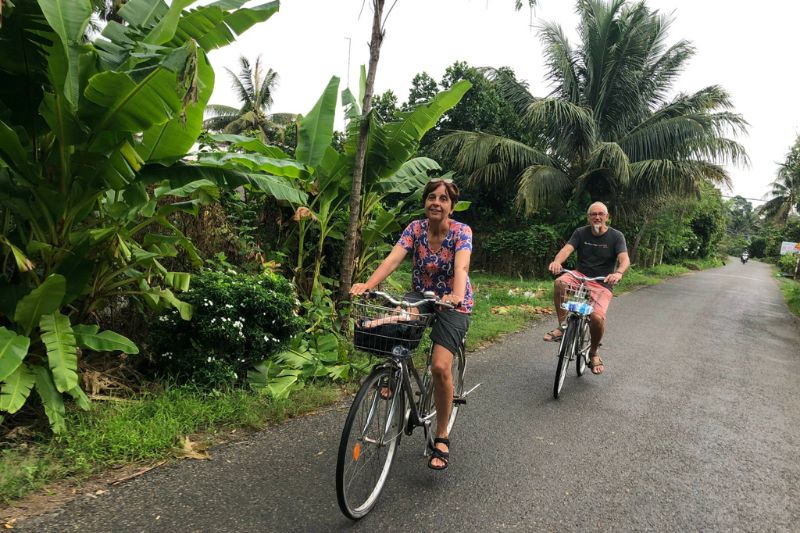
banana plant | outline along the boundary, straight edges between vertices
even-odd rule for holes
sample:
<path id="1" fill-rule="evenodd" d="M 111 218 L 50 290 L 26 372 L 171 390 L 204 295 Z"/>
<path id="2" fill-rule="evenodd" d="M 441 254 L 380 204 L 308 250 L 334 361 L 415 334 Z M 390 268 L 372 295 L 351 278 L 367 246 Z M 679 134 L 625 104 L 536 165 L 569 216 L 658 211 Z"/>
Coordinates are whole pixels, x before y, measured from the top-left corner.
<path id="1" fill-rule="evenodd" d="M 86 32 L 92 13 L 90 0 L 34 0 L 4 4 L 0 29 L 0 367 L 0 411 L 14 413 L 24 405 L 32 390 L 38 392 L 54 432 L 65 430 L 63 394 L 70 395 L 81 408 L 89 405 L 78 383 L 78 359 L 82 350 L 138 352 L 133 342 L 111 331 L 99 331 L 93 316 L 117 297 L 137 298 L 154 307 L 174 307 L 187 319 L 192 309 L 175 294 L 189 287 L 190 274 L 165 269 L 163 259 L 184 252 L 197 263 L 199 256 L 189 240 L 170 222 L 170 215 L 179 210 L 197 214 L 199 207 L 219 198 L 220 189 L 246 185 L 280 197 L 303 201 L 293 190 L 286 173 L 266 179 L 260 171 L 220 162 L 184 161 L 201 131 L 203 115 L 215 81 L 206 53 L 227 44 L 248 28 L 271 17 L 279 8 L 277 0 L 245 8 L 245 0 L 220 0 L 190 9 L 195 0 L 129 0 L 118 12 L 124 23 L 109 22 L 99 36 L 89 41 Z"/>

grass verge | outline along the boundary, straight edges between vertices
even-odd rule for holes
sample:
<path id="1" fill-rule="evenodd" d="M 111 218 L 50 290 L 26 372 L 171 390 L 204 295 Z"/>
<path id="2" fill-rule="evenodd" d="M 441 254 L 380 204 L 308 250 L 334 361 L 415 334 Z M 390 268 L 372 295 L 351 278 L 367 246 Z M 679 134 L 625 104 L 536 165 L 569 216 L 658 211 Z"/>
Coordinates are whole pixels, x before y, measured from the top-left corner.
<path id="1" fill-rule="evenodd" d="M 792 313 L 800 317 L 800 282 L 787 278 L 779 279 L 781 291 L 788 306 Z"/>
<path id="2" fill-rule="evenodd" d="M 237 428 L 254 429 L 311 411 L 341 399 L 347 388 L 340 385 L 320 384 L 294 392 L 287 401 L 277 402 L 261 394 L 246 390 L 208 393 L 185 387 L 169 387 L 160 393 L 148 394 L 131 401 L 109 402 L 94 402 L 92 412 L 69 412 L 69 434 L 53 438 L 45 433 L 35 433 L 17 441 L 6 442 L 11 446 L 0 449 L 0 501 L 8 503 L 17 500 L 55 480 L 69 478 L 80 480 L 109 468 L 124 464 L 160 461 L 174 456 L 181 437 L 204 432 L 208 440 Z M 550 318 L 552 302 L 552 280 L 526 280 L 475 272 L 470 275 L 475 292 L 475 303 L 466 347 L 472 350 L 521 329 L 537 317 Z M 645 269 L 631 269 L 625 276 L 616 292 L 621 293 L 636 287 L 657 284 L 664 278 L 718 265 L 722 262 L 704 262 L 685 266 L 663 265 Z M 396 287 L 410 286 L 410 271 L 399 271 L 392 276 Z M 800 299 L 800 289 L 794 288 L 795 313 Z"/>

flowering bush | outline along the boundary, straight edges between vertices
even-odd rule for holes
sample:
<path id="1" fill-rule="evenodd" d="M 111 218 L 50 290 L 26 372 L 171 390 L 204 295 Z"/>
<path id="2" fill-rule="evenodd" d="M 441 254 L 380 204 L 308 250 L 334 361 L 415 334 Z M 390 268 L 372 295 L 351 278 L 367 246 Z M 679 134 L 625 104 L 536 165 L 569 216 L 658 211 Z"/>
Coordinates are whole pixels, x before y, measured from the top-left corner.
<path id="1" fill-rule="evenodd" d="M 275 274 L 248 275 L 218 271 L 206 271 L 192 278 L 192 287 L 182 295 L 182 299 L 193 306 L 192 319 L 184 322 L 176 312 L 167 312 L 159 316 L 150 330 L 150 348 L 157 371 L 174 377 L 180 381 L 189 381 L 212 386 L 244 380 L 248 369 L 282 351 L 290 339 L 301 329 L 302 321 L 295 313 L 297 302 L 294 291 L 288 281 Z"/>

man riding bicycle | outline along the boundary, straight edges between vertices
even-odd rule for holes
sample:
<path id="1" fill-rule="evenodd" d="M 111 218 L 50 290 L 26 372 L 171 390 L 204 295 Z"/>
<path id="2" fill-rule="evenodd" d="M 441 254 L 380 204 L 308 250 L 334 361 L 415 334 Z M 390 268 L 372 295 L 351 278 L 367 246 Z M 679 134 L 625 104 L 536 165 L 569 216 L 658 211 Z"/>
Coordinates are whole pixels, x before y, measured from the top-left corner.
<path id="1" fill-rule="evenodd" d="M 562 264 L 569 258 L 573 251 L 577 251 L 577 273 L 586 277 L 606 276 L 602 282 L 589 281 L 585 285 L 592 290 L 594 309 L 591 315 L 590 328 L 591 343 L 589 352 L 590 360 L 589 366 L 594 374 L 601 374 L 604 369 L 603 362 L 597 351 L 604 333 L 606 312 L 612 296 L 612 287 L 619 282 L 630 264 L 624 235 L 618 230 L 608 227 L 608 209 L 602 202 L 594 202 L 587 210 L 589 225 L 576 229 L 564 247 L 558 252 L 548 268 L 555 276 L 563 271 Z M 579 285 L 578 281 L 567 274 L 556 279 L 554 285 L 554 301 L 559 327 L 545 334 L 544 340 L 559 342 L 563 333 L 561 327 L 567 313 L 561 306 L 564 290 L 568 286 Z"/>

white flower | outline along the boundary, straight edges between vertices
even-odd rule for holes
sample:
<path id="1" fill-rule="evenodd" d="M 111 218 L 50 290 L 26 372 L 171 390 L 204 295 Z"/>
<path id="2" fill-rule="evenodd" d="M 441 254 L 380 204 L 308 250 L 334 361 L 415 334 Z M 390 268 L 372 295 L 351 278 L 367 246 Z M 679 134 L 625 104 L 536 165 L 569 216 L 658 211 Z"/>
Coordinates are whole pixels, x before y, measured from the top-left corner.
<path id="1" fill-rule="evenodd" d="M 212 361 L 212 357 L 209 356 L 207 359 L 207 362 L 210 363 Z"/>
<path id="2" fill-rule="evenodd" d="M 513 296 L 514 294 L 513 290 L 511 289 L 509 289 L 507 294 L 509 295 L 507 296 Z"/>
<path id="3" fill-rule="evenodd" d="M 267 342 L 269 341 L 269 339 L 267 335 L 264 335 L 264 341 Z"/>
<path id="4" fill-rule="evenodd" d="M 523 294 L 524 297 L 527 298 L 532 298 L 534 297 L 534 293 L 530 291 L 525 291 Z"/>

